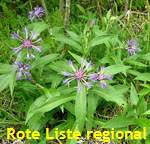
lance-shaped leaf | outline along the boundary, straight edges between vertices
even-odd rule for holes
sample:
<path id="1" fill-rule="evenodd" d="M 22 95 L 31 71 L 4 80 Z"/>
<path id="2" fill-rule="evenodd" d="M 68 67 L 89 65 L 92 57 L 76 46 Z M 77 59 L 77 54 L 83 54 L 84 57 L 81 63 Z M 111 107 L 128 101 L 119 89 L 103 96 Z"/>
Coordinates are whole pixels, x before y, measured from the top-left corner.
<path id="1" fill-rule="evenodd" d="M 62 104 L 75 99 L 75 97 L 71 95 L 70 96 L 64 95 L 66 96 L 61 96 L 51 97 L 47 99 L 43 96 L 40 97 L 31 105 L 27 115 L 26 122 L 28 122 L 28 121 L 34 114 L 39 113 L 44 113 L 50 111 L 55 108 L 61 105 L 62 105 Z"/>
<path id="2" fill-rule="evenodd" d="M 47 55 L 38 59 L 33 62 L 32 67 L 32 68 L 36 68 L 42 66 L 43 66 L 57 59 L 58 58 L 58 54 L 51 54 Z"/>
<path id="3" fill-rule="evenodd" d="M 78 122 L 75 122 L 71 130 L 73 132 L 77 131 L 81 133 L 81 131 L 79 131 Z M 76 144 L 77 143 L 77 139 L 71 138 L 73 139 L 68 139 L 66 143 L 67 144 Z"/>
<path id="4" fill-rule="evenodd" d="M 10 74 L 10 81 L 9 85 L 10 87 L 11 95 L 13 95 L 14 88 L 16 83 L 16 71 L 15 71 L 11 73 Z"/>
<path id="5" fill-rule="evenodd" d="M 112 35 L 100 35 L 102 36 L 98 36 L 94 38 L 90 41 L 89 40 L 88 47 L 89 48 L 90 48 L 107 42 L 110 40 L 111 40 Z"/>
<path id="6" fill-rule="evenodd" d="M 85 86 L 82 85 L 82 87 L 80 91 L 79 89 L 76 96 L 75 107 L 75 112 L 76 120 L 78 124 L 78 125 L 81 133 L 84 127 L 86 114 L 86 90 Z"/>
<path id="7" fill-rule="evenodd" d="M 70 114 L 67 115 L 67 120 L 65 122 L 58 125 L 50 131 L 50 137 L 54 137 L 56 139 L 57 138 L 55 132 L 57 128 L 58 130 L 58 135 L 59 139 L 63 138 L 62 139 L 66 137 L 66 136 L 61 135 L 62 130 L 63 131 L 67 131 L 69 128 L 70 130 L 73 125 L 75 121 L 74 120 L 74 116 L 73 116 Z"/>
<path id="8" fill-rule="evenodd" d="M 49 27 L 48 24 L 47 24 L 43 22 L 37 22 L 35 23 L 29 24 L 27 27 L 32 29 L 38 33 L 40 33 L 45 30 Z"/>
<path id="9" fill-rule="evenodd" d="M 64 43 L 65 44 L 67 44 L 74 48 L 75 48 L 76 51 L 81 52 L 82 52 L 82 48 L 81 45 L 73 40 L 70 39 L 64 36 L 62 37 L 57 37 L 55 38 L 56 40 Z"/>
<path id="10" fill-rule="evenodd" d="M 137 93 L 137 92 L 133 84 L 131 83 L 130 96 L 130 100 L 132 105 L 137 105 L 139 99 Z"/>
<path id="11" fill-rule="evenodd" d="M 97 94 L 97 95 L 102 97 L 103 98 L 107 101 L 112 101 L 116 103 L 121 106 L 122 105 L 126 105 L 127 104 L 125 100 L 125 99 L 122 94 L 122 90 L 120 91 L 111 86 L 109 86 L 107 87 L 102 89 L 98 88 L 93 89 L 92 91 Z"/>
<path id="12" fill-rule="evenodd" d="M 0 74 L 9 73 L 11 71 L 12 67 L 12 65 L 0 63 Z"/>
<path id="13" fill-rule="evenodd" d="M 128 68 L 129 70 L 130 66 L 128 66 L 116 64 L 116 65 L 109 66 L 104 70 L 111 73 L 111 75 L 113 75 L 121 72 L 125 73 L 127 70 Z"/>
<path id="14" fill-rule="evenodd" d="M 120 116 L 116 117 L 106 122 L 104 126 L 102 127 L 107 128 L 119 128 L 126 127 L 130 125 L 136 125 L 137 123 L 136 119 L 132 117 L 128 117 L 128 118 L 123 116 Z"/>
<path id="15" fill-rule="evenodd" d="M 4 75 L 0 75 L 0 92 L 6 88 L 9 84 L 10 80 L 10 74 L 2 74 Z"/>
<path id="16" fill-rule="evenodd" d="M 94 114 L 96 111 L 97 106 L 98 102 L 98 97 L 96 96 L 92 93 L 87 99 L 88 103 L 87 112 L 87 117 L 88 121 L 86 123 L 86 128 L 87 130 L 91 130 L 93 126 L 94 120 Z"/>

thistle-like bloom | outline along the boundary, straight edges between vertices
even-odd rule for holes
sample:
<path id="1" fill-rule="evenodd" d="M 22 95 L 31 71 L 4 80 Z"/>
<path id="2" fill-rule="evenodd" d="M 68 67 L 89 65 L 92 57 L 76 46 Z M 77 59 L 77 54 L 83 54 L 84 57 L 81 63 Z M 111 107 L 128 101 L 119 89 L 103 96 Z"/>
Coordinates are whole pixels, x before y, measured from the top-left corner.
<path id="1" fill-rule="evenodd" d="M 88 71 L 88 69 L 92 66 L 92 62 L 90 62 L 87 64 L 86 65 L 86 60 L 84 59 L 82 59 L 81 65 L 77 70 L 73 65 L 73 64 L 71 60 L 68 61 L 69 66 L 72 68 L 72 73 L 71 73 L 64 71 L 63 70 L 62 75 L 70 77 L 70 78 L 65 79 L 63 82 L 64 84 L 69 85 L 71 81 L 76 80 L 77 80 L 78 84 L 77 89 L 78 87 L 79 92 L 80 91 L 82 87 L 81 83 L 85 85 L 85 87 L 86 85 L 88 89 L 91 88 L 91 83 L 87 82 L 89 76 L 87 75 Z"/>
<path id="2" fill-rule="evenodd" d="M 108 84 L 104 81 L 107 80 L 112 80 L 112 76 L 107 74 L 110 72 L 105 72 L 107 73 L 104 72 L 105 68 L 106 67 L 101 66 L 103 67 L 100 67 L 100 71 L 98 71 L 95 73 L 91 73 L 90 76 L 90 80 L 92 80 L 94 82 L 100 82 L 100 87 L 103 88 L 108 86 Z"/>
<path id="3" fill-rule="evenodd" d="M 43 16 L 45 12 L 43 8 L 41 7 L 36 6 L 34 9 L 34 11 L 30 11 L 29 14 L 29 18 L 31 21 L 35 18 L 37 18 L 35 17 L 39 18 Z"/>
<path id="4" fill-rule="evenodd" d="M 130 56 L 136 56 L 135 50 L 136 51 L 141 51 L 141 49 L 139 48 L 137 48 L 139 44 L 137 40 L 133 39 L 132 40 L 128 40 L 127 43 L 127 44 L 130 46 L 126 48 Z"/>
<path id="5" fill-rule="evenodd" d="M 29 32 L 29 31 L 25 26 L 24 30 L 25 38 L 24 38 L 19 35 L 19 31 L 18 29 L 17 33 L 11 34 L 12 37 L 10 38 L 16 39 L 20 41 L 21 41 L 21 45 L 19 47 L 15 48 L 13 48 L 14 50 L 14 54 L 17 54 L 18 52 L 18 57 L 24 49 L 25 51 L 26 49 L 27 55 L 27 59 L 33 58 L 35 57 L 31 52 L 33 49 L 39 52 L 41 52 L 41 48 L 43 47 L 39 46 L 35 46 L 35 42 L 36 43 L 43 40 L 41 39 L 43 38 L 40 38 L 36 40 L 35 39 L 40 35 L 34 31 Z"/>
<path id="6" fill-rule="evenodd" d="M 11 70 L 13 71 L 17 71 L 17 79 L 22 80 L 23 75 L 25 77 L 23 78 L 30 80 L 31 73 L 27 71 L 32 68 L 31 67 L 31 65 L 30 67 L 28 63 L 27 63 L 23 65 L 21 62 L 22 61 L 18 61 L 14 63 L 13 62 L 14 67 L 15 68 Z"/>

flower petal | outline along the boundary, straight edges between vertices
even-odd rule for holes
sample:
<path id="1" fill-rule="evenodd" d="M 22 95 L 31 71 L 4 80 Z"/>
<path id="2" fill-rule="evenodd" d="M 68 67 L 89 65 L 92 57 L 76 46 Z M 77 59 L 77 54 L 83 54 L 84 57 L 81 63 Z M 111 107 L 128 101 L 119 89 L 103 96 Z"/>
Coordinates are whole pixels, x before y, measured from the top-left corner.
<path id="1" fill-rule="evenodd" d="M 102 81 L 100 86 L 102 87 L 100 88 L 104 88 L 108 86 L 106 82 Z"/>
<path id="2" fill-rule="evenodd" d="M 41 52 L 42 47 L 40 46 L 36 46 L 32 45 L 33 49 L 34 49 L 39 52 Z"/>

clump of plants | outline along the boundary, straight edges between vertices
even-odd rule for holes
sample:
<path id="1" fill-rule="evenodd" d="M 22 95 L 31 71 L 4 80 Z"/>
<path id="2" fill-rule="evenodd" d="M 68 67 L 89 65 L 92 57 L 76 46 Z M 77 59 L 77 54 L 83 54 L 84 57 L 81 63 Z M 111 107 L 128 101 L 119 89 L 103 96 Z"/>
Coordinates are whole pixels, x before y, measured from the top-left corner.
<path id="1" fill-rule="evenodd" d="M 139 134 L 137 139 L 130 134 L 126 137 L 118 139 L 110 134 L 99 136 L 100 142 L 122 143 L 123 142 L 130 143 L 149 144 L 150 128 L 150 123 L 149 119 L 150 111 L 149 97 L 150 89 L 150 77 L 149 66 L 150 62 L 149 39 L 149 35 L 144 29 L 149 29 L 148 22 L 143 26 L 143 30 L 138 36 L 130 32 L 129 23 L 122 20 L 118 17 L 113 15 L 112 10 L 108 11 L 106 15 L 102 16 L 102 20 L 94 16 L 90 12 L 86 16 L 86 9 L 77 3 L 77 7 L 82 14 L 80 17 L 85 24 L 69 23 L 69 13 L 70 4 L 65 10 L 66 13 L 61 17 L 65 17 L 64 23 L 64 27 L 55 27 L 49 19 L 51 16 L 46 7 L 36 6 L 32 10 L 28 12 L 28 23 L 21 29 L 16 32 L 12 32 L 11 37 L 11 41 L 12 45 L 8 51 L 12 51 L 10 63 L 0 63 L 0 92 L 1 96 L 0 117 L 3 130 L 8 127 L 12 127 L 16 129 L 25 131 L 27 129 L 40 132 L 40 139 L 23 139 L 28 143 L 54 143 L 52 142 L 71 144 L 82 143 L 84 138 L 85 143 L 94 141 L 92 133 L 89 140 L 86 136 L 87 131 L 113 131 L 115 134 L 118 131 L 143 131 L 143 128 L 146 128 L 146 135 Z M 62 136 L 60 131 L 66 131 L 69 129 L 72 131 L 78 131 L 82 134 L 76 139 L 58 139 Z M 46 128 L 50 128 L 49 135 L 55 139 L 46 139 Z M 54 135 L 57 130 L 58 136 Z M 102 26 L 99 24 L 107 24 Z"/>

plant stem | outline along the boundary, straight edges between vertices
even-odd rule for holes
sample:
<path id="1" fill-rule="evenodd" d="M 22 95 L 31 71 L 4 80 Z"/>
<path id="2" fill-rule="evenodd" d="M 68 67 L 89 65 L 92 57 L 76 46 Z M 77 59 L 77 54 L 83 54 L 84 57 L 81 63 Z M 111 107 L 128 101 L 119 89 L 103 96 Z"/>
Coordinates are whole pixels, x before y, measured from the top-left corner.
<path id="1" fill-rule="evenodd" d="M 102 16 L 102 12 L 100 7 L 99 0 L 95 0 L 95 2 L 98 14 L 101 20 Z"/>
<path id="2" fill-rule="evenodd" d="M 59 7 L 60 13 L 63 17 L 64 13 L 64 0 L 59 0 Z"/>
<path id="3" fill-rule="evenodd" d="M 48 22 L 49 24 L 50 20 L 47 8 L 44 0 L 41 0 L 42 5 L 45 11 L 47 23 Z"/>
<path id="4" fill-rule="evenodd" d="M 71 0 L 66 0 L 66 9 L 65 13 L 64 26 L 64 27 L 65 32 L 68 28 L 69 23 L 70 9 Z"/>
<path id="5" fill-rule="evenodd" d="M 146 0 L 147 8 L 147 12 L 148 24 L 148 28 L 147 41 L 147 48 L 148 52 L 150 51 L 149 44 L 150 44 L 149 40 L 150 42 L 150 23 L 149 25 L 150 17 L 150 11 L 149 0 Z M 150 61 L 149 63 L 149 69 L 150 67 Z"/>
<path id="6" fill-rule="evenodd" d="M 119 19 L 125 18 L 124 17 L 126 14 L 128 10 L 128 6 L 129 0 L 126 0 L 125 3 L 124 13 L 123 14 L 119 16 Z"/>

